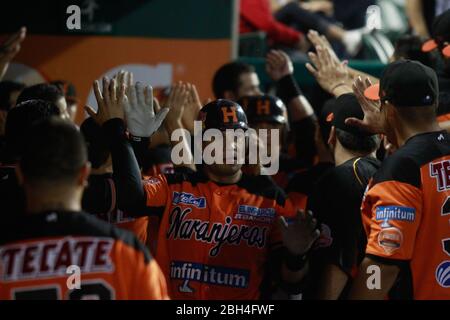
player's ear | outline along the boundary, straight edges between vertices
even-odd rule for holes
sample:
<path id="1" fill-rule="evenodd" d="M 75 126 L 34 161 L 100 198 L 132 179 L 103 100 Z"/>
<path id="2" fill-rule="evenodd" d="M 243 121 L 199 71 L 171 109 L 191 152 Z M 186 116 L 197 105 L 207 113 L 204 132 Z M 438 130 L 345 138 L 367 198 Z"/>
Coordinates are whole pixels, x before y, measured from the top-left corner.
<path id="1" fill-rule="evenodd" d="M 384 112 L 385 118 L 391 127 L 395 128 L 398 122 L 399 117 L 400 117 L 397 109 L 392 104 L 387 101 L 383 106 L 382 112 Z"/>
<path id="2" fill-rule="evenodd" d="M 85 187 L 88 185 L 88 180 L 91 170 L 91 166 L 90 162 L 86 162 L 82 167 L 80 170 L 78 178 L 78 185 Z"/>
<path id="3" fill-rule="evenodd" d="M 21 186 L 23 185 L 24 179 L 23 174 L 21 170 L 20 166 L 16 166 L 15 168 L 15 172 L 18 184 Z"/>
<path id="4" fill-rule="evenodd" d="M 328 140 L 328 145 L 333 146 L 337 145 L 336 144 L 336 133 L 335 126 L 331 126 L 333 127 L 331 128 Z"/>

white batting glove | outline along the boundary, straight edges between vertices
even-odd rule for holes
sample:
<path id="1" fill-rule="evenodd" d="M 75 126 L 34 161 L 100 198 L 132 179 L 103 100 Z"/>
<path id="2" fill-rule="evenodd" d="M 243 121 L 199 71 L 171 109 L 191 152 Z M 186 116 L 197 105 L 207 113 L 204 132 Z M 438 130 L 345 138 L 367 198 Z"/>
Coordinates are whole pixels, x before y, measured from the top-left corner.
<path id="1" fill-rule="evenodd" d="M 126 92 L 125 112 L 128 130 L 134 137 L 149 137 L 158 130 L 166 116 L 169 110 L 168 108 L 163 108 L 155 114 L 153 102 L 153 90 L 151 86 L 144 87 L 141 83 L 138 82 L 134 85 L 128 86 Z"/>

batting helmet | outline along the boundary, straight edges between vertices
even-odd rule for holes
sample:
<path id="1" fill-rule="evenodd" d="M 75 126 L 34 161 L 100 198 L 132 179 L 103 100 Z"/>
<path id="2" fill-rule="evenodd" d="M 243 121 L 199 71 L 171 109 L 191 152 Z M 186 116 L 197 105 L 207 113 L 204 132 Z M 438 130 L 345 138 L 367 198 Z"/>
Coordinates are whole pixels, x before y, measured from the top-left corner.
<path id="1" fill-rule="evenodd" d="M 199 115 L 199 120 L 202 121 L 202 126 L 203 130 L 213 128 L 221 130 L 232 129 L 248 129 L 248 124 L 246 115 L 242 107 L 237 103 L 229 100 L 223 99 L 218 99 L 207 104 L 200 110 Z"/>
<path id="2" fill-rule="evenodd" d="M 280 98 L 268 95 L 262 95 L 260 96 L 250 96 L 242 98 L 238 101 L 243 107 L 247 115 L 249 123 L 255 123 L 266 122 L 282 124 L 286 124 L 287 121 L 286 116 L 286 110 L 284 105 Z"/>

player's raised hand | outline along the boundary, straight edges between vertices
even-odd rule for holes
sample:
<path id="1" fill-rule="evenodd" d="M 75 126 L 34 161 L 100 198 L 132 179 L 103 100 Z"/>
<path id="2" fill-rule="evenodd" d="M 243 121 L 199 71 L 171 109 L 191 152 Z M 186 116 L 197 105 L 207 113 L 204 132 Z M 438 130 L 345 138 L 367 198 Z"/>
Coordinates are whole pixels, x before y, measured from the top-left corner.
<path id="1" fill-rule="evenodd" d="M 121 70 L 112 78 L 115 80 L 118 87 L 124 86 L 126 91 L 130 83 L 130 79 L 132 82 L 133 76 L 133 74 L 132 73 L 125 70 Z"/>
<path id="2" fill-rule="evenodd" d="M 317 226 L 317 221 L 312 215 L 311 211 L 305 212 L 301 210 L 297 212 L 297 217 L 293 219 L 289 224 L 282 215 L 279 219 L 279 223 L 283 238 L 284 245 L 292 255 L 303 255 L 308 251 L 321 234 Z"/>
<path id="3" fill-rule="evenodd" d="M 353 91 L 360 104 L 364 114 L 363 120 L 355 118 L 350 118 L 346 119 L 345 124 L 355 126 L 374 134 L 385 133 L 385 126 L 386 128 L 385 119 L 381 111 L 380 105 L 380 101 L 371 100 L 365 97 L 364 91 L 373 84 L 366 78 L 364 82 L 360 76 L 355 81 L 353 85 Z"/>
<path id="4" fill-rule="evenodd" d="M 165 108 L 155 111 L 153 93 L 153 89 L 150 85 L 144 86 L 142 83 L 138 82 L 136 84 L 127 86 L 124 106 L 128 130 L 133 136 L 140 137 L 149 137 L 158 130 L 165 118 L 169 110 Z"/>
<path id="5" fill-rule="evenodd" d="M 314 47 L 315 48 L 320 47 L 323 49 L 328 51 L 332 60 L 336 63 L 341 63 L 340 59 L 337 56 L 331 45 L 328 40 L 325 36 L 321 35 L 316 31 L 314 30 L 310 30 L 307 35 L 308 38 L 311 43 Z"/>
<path id="6" fill-rule="evenodd" d="M 266 71 L 273 81 L 277 81 L 284 77 L 284 76 L 293 74 L 294 70 L 292 61 L 287 54 L 280 50 L 271 50 L 266 57 Z"/>
<path id="7" fill-rule="evenodd" d="M 187 93 L 186 101 L 182 116 L 182 123 L 183 127 L 192 133 L 194 132 L 194 121 L 196 121 L 200 110 L 202 108 L 202 104 L 200 99 L 195 85 L 190 83 L 186 83 L 186 87 Z"/>
<path id="8" fill-rule="evenodd" d="M 96 80 L 94 83 L 94 91 L 95 97 L 97 101 L 98 109 L 96 113 L 93 108 L 89 106 L 85 106 L 85 110 L 100 126 L 107 121 L 115 118 L 124 119 L 124 107 L 126 99 L 125 92 L 125 87 L 123 84 L 119 87 L 115 79 L 110 79 L 105 76 L 102 80 L 102 87 L 100 90 L 100 83 Z"/>
<path id="9" fill-rule="evenodd" d="M 179 82 L 173 86 L 171 90 L 165 106 L 169 110 L 170 110 L 166 119 L 166 124 L 170 126 L 178 126 L 176 127 L 182 126 L 182 121 L 186 103 L 188 98 L 189 93 L 186 84 Z"/>
<path id="10" fill-rule="evenodd" d="M 9 37 L 4 43 L 0 45 L 0 80 L 2 79 L 6 72 L 10 63 L 20 50 L 21 44 L 24 40 L 26 36 L 26 28 L 22 27 L 21 29 Z"/>
<path id="11" fill-rule="evenodd" d="M 307 70 L 314 76 L 321 87 L 326 91 L 333 95 L 338 96 L 344 93 L 352 92 L 352 88 L 348 85 L 349 73 L 347 66 L 345 62 L 339 62 L 334 59 L 331 54 L 330 51 L 317 45 L 316 50 L 317 53 L 310 52 L 308 55 L 312 63 L 306 63 Z"/>

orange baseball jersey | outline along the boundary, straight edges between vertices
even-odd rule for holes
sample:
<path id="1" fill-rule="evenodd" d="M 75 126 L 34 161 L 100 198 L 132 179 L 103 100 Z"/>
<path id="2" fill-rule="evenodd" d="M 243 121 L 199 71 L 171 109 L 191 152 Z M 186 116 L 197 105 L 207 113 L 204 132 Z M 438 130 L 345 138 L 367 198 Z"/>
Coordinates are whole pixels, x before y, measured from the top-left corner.
<path id="1" fill-rule="evenodd" d="M 411 138 L 396 152 L 386 160 L 369 185 L 362 206 L 362 217 L 368 240 L 366 255 L 383 263 L 397 263 L 400 267 L 399 281 L 392 291 L 396 297 L 420 299 L 450 299 L 450 135 L 443 131 L 416 135 Z"/>
<path id="2" fill-rule="evenodd" d="M 47 212 L 39 214 L 33 214 L 24 219 L 2 224 L 0 228 L 0 300 L 11 299 L 42 299 L 46 300 L 61 299 L 73 300 L 94 299 L 108 300 L 113 299 L 168 299 L 165 280 L 160 268 L 147 250 L 132 233 L 119 229 L 88 214 L 75 212 Z M 76 288 L 76 277 L 69 278 L 77 267 L 79 271 L 80 287 Z"/>
<path id="3" fill-rule="evenodd" d="M 168 282 L 170 297 L 176 299 L 258 299 L 260 295 L 260 287 L 264 274 L 264 267 L 270 249 L 281 245 L 280 233 L 275 227 L 278 215 L 289 216 L 295 212 L 285 199 L 283 192 L 266 176 L 243 176 L 237 184 L 223 185 L 212 182 L 201 172 L 193 173 L 166 175 L 159 175 L 143 182 L 147 198 L 147 207 L 165 207 L 161 220 L 156 258 Z"/>

